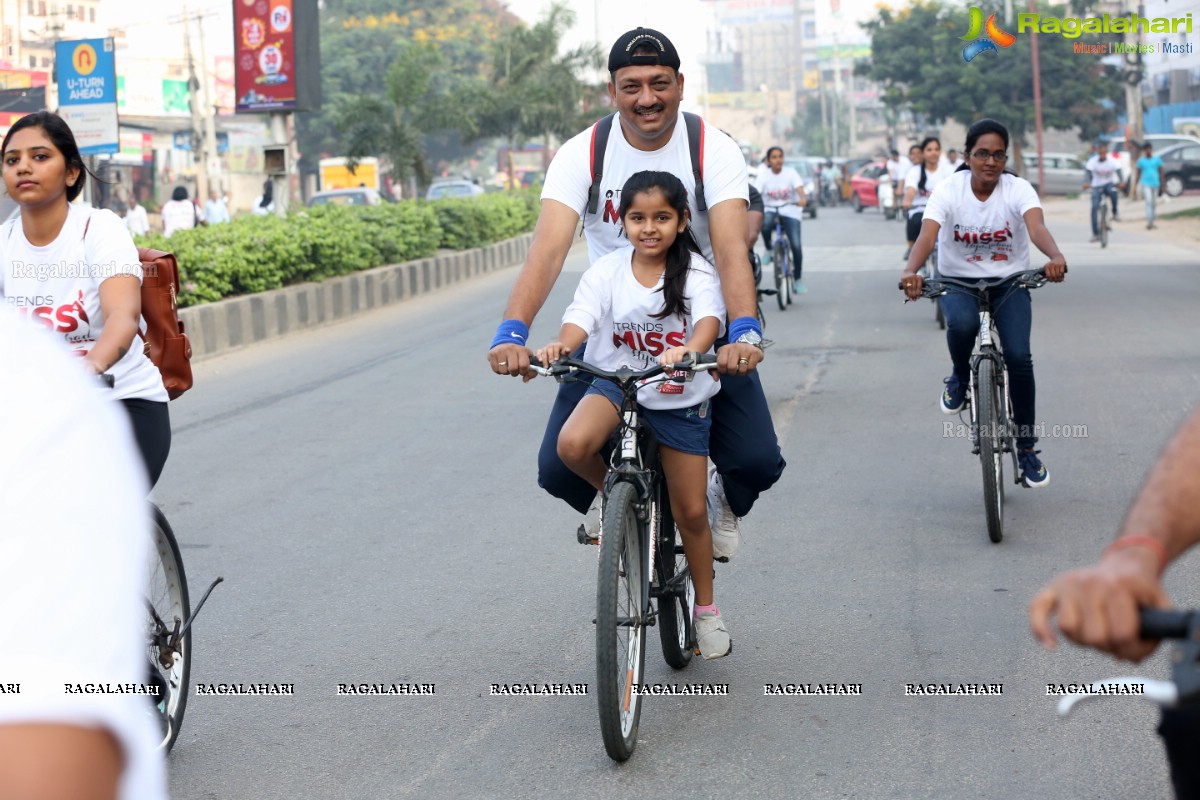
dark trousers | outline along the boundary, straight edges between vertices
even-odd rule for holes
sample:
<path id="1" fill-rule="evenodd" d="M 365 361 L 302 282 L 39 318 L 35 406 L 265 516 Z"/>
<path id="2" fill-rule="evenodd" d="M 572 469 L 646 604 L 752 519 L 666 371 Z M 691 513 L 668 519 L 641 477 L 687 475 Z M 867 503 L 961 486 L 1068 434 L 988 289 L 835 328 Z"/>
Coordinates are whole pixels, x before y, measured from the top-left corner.
<path id="1" fill-rule="evenodd" d="M 1017 427 L 1017 447 L 1025 449 L 1032 448 L 1037 440 L 1034 432 L 1036 391 L 1030 343 L 1032 317 L 1031 298 L 1028 290 L 1010 284 L 990 290 L 990 301 L 1007 371 L 1013 419 Z M 952 288 L 940 298 L 947 325 L 947 342 L 953 365 L 954 376 L 962 383 L 970 380 L 970 360 L 979 328 L 979 298 L 973 293 Z"/>
<path id="2" fill-rule="evenodd" d="M 733 513 L 740 517 L 748 513 L 759 496 L 778 480 L 786 464 L 782 456 L 761 382 L 756 371 L 744 376 L 721 375 L 721 391 L 711 399 L 712 425 L 709 444 L 709 456 L 723 478 L 727 500 Z M 562 383 L 552 408 L 538 458 L 539 475 L 538 484 L 550 494 L 564 500 L 581 513 L 586 513 L 597 491 L 562 463 L 557 454 L 557 441 L 562 427 L 588 388 L 587 382 Z M 577 351 L 575 357 L 582 357 L 582 351 Z M 695 379 L 709 379 L 702 374 Z"/>
<path id="3" fill-rule="evenodd" d="M 1158 732 L 1163 741 L 1171 771 L 1171 777 L 1176 799 L 1181 800 L 1200 797 L 1200 707 L 1193 705 L 1177 708 L 1163 708 Z"/>
<path id="4" fill-rule="evenodd" d="M 169 454 L 171 441 L 171 430 L 167 403 L 138 399 L 125 399 L 121 401 L 129 417 L 135 438 L 147 472 L 149 484 L 151 488 L 157 483 Z"/>

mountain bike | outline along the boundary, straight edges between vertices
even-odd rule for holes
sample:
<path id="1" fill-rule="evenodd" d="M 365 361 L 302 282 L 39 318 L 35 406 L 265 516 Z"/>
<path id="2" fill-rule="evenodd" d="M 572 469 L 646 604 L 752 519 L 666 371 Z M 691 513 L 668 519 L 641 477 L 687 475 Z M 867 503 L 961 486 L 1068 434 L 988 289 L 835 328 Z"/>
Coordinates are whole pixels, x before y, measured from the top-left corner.
<path id="1" fill-rule="evenodd" d="M 169 752 L 177 739 L 187 703 L 192 655 L 190 631 L 192 623 L 213 590 L 224 579 L 218 576 L 208 588 L 193 612 L 191 608 L 187 580 L 179 547 L 173 531 L 162 510 L 156 504 L 148 503 L 148 512 L 152 521 L 153 548 L 144 574 L 148 575 L 145 592 L 145 600 L 148 612 L 147 631 L 148 676 L 146 683 L 157 687 L 157 696 L 152 698 L 154 715 L 161 735 L 156 749 Z M 114 386 L 113 376 L 106 373 L 99 376 L 101 383 L 109 388 Z"/>
<path id="2" fill-rule="evenodd" d="M 794 203 L 786 203 L 779 206 L 773 206 L 770 210 L 776 211 L 772 232 L 771 258 L 774 271 L 775 291 L 780 310 L 785 310 L 792 302 L 792 284 L 794 268 L 791 262 L 792 254 L 789 239 L 784 231 L 780 209 L 790 205 L 799 205 Z"/>
<path id="3" fill-rule="evenodd" d="M 534 371 L 562 382 L 589 376 L 613 381 L 622 389 L 621 419 L 604 484 L 600 539 L 591 539 L 581 525 L 576 538 L 582 544 L 600 545 L 597 586 L 596 639 L 597 699 L 601 732 L 607 754 L 616 761 L 627 761 L 636 747 L 643 695 L 636 690 L 643 684 L 646 628 L 658 626 L 664 659 L 673 669 L 684 669 L 698 650 L 693 623 L 695 592 L 683 547 L 677 537 L 654 431 L 638 419 L 637 390 L 666 381 L 683 383 L 696 372 L 716 368 L 716 355 L 701 355 L 694 363 L 690 359 L 669 369 L 657 364 L 643 371 L 623 367 L 612 373 L 571 357 L 560 359 L 545 367 L 534 358 L 531 362 Z"/>
<path id="4" fill-rule="evenodd" d="M 1167 609 L 1140 609 L 1139 614 L 1140 637 L 1147 640 L 1168 639 L 1177 640 L 1172 653 L 1172 680 L 1165 681 L 1133 676 L 1126 676 L 1097 681 L 1063 696 L 1056 705 L 1058 716 L 1065 717 L 1083 701 L 1107 697 L 1128 696 L 1152 702 L 1163 708 L 1180 708 L 1195 709 L 1200 701 L 1200 614 L 1193 610 Z M 1176 770 L 1173 762 L 1172 777 L 1177 798 L 1192 798 L 1200 796 L 1200 786 L 1192 783 L 1197 780 L 1195 769 Z M 1190 741 L 1174 743 L 1165 738 L 1174 735 L 1189 739 L 1189 731 L 1173 731 L 1169 734 L 1164 727 L 1164 737 L 1169 757 L 1190 745 Z M 1188 752 L 1186 758 L 1194 758 L 1194 753 Z"/>
<path id="5" fill-rule="evenodd" d="M 1012 419 L 1006 368 L 992 313 L 990 290 L 1012 284 L 1015 288 L 1036 289 L 1046 284 L 1047 280 L 1043 270 L 1031 270 L 1000 279 L 961 280 L 944 276 L 924 282 L 922 296 L 936 299 L 951 290 L 971 292 L 979 297 L 979 324 L 976 345 L 970 361 L 970 386 L 966 398 L 965 410 L 969 411 L 973 453 L 981 458 L 984 504 L 988 536 L 993 543 L 999 543 L 1003 537 L 1004 483 L 1004 458 L 1006 453 L 1011 458 L 1015 484 L 1023 484 L 1015 444 L 1015 424 Z"/>

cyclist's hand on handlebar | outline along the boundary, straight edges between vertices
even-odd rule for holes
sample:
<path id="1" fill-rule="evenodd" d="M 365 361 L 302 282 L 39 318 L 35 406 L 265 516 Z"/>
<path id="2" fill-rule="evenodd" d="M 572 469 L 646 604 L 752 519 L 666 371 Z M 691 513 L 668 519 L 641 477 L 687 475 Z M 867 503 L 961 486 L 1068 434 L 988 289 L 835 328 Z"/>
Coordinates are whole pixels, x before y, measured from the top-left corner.
<path id="1" fill-rule="evenodd" d="M 559 341 L 555 341 L 548 344 L 537 351 L 536 357 L 544 367 L 548 367 L 554 362 L 562 358 L 570 356 L 572 351 L 565 345 Z"/>
<path id="2" fill-rule="evenodd" d="M 515 344 L 500 344 L 489 350 L 487 358 L 494 373 L 501 375 L 522 376 L 526 382 L 537 375 L 530 368 L 530 357 L 532 353 L 526 346 Z"/>
<path id="3" fill-rule="evenodd" d="M 1048 281 L 1057 283 L 1063 281 L 1067 268 L 1065 258 L 1061 253 L 1057 256 L 1049 260 L 1043 268 Z"/>
<path id="4" fill-rule="evenodd" d="M 658 359 L 658 363 L 668 367 L 685 362 L 690 359 L 694 359 L 694 353 L 685 347 L 680 346 L 668 349 L 661 354 Z"/>
<path id="5" fill-rule="evenodd" d="M 1160 583 L 1153 553 L 1142 553 L 1130 548 L 1109 553 L 1096 565 L 1067 572 L 1055 578 L 1034 597 L 1029 610 L 1031 630 L 1044 646 L 1053 649 L 1058 643 L 1049 617 L 1057 615 L 1057 627 L 1070 641 L 1109 653 L 1122 659 L 1138 663 L 1155 650 L 1159 642 L 1140 640 L 1139 635 L 1138 609 L 1142 607 L 1169 607 L 1169 600 Z"/>
<path id="6" fill-rule="evenodd" d="M 906 297 L 910 300 L 917 300 L 922 297 L 923 289 L 923 277 L 918 273 L 909 273 L 905 272 L 902 276 L 901 281 Z"/>
<path id="7" fill-rule="evenodd" d="M 751 344 L 734 342 L 727 344 L 717 350 L 718 372 L 725 374 L 744 375 L 755 370 L 764 357 L 763 351 Z"/>

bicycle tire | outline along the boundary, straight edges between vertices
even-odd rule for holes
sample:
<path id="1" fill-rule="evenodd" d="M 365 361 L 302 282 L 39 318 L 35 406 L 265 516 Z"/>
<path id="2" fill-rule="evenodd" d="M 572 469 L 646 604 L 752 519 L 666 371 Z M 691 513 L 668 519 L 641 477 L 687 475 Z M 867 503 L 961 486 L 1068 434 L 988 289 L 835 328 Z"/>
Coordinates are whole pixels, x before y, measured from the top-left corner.
<path id="1" fill-rule="evenodd" d="M 601 732 L 607 754 L 616 761 L 625 761 L 631 756 L 636 746 L 642 696 L 633 689 L 641 685 L 645 659 L 645 621 L 643 617 L 641 531 L 636 509 L 637 498 L 634 486 L 626 482 L 617 482 L 606 497 L 598 568 L 596 634 L 597 698 Z"/>
<path id="2" fill-rule="evenodd" d="M 190 600 L 183 563 L 176 538 L 165 516 L 157 506 L 150 504 L 154 527 L 154 550 L 151 560 L 150 578 L 147 584 L 147 600 L 168 627 L 172 627 L 176 618 L 182 626 L 191 616 Z M 155 623 L 147 611 L 148 636 L 147 647 L 152 669 L 156 669 L 166 688 L 166 696 L 159 698 L 155 708 L 162 735 L 158 748 L 168 753 L 176 742 L 182 724 L 190 685 L 190 672 L 192 635 L 190 630 L 181 638 L 176 653 L 162 654 L 151 638 L 155 630 Z M 169 667 L 163 665 L 162 657 L 170 657 L 171 663 Z"/>
<path id="3" fill-rule="evenodd" d="M 777 302 L 781 311 L 786 310 L 789 300 L 790 287 L 788 277 L 789 270 L 787 268 L 790 257 L 789 249 L 785 237 L 777 236 L 772 248 L 772 259 L 774 267 L 774 276 Z"/>
<path id="4" fill-rule="evenodd" d="M 677 574 L 686 574 L 685 583 L 686 593 L 683 599 L 672 595 L 661 595 L 658 600 L 658 610 L 657 619 L 664 659 L 668 665 L 677 670 L 685 668 L 691 661 L 693 653 L 693 634 L 690 622 L 694 615 L 695 592 L 686 557 L 682 552 L 675 552 L 679 537 L 668 507 L 662 504 L 668 502 L 664 485 L 660 483 L 658 490 L 660 496 L 658 501 L 659 517 L 657 529 L 661 532 L 658 544 L 655 568 L 659 586 L 665 588 Z"/>
<path id="5" fill-rule="evenodd" d="M 1004 501 L 1003 478 L 1003 436 L 999 413 L 998 385 L 996 379 L 994 361 L 985 357 L 980 360 L 978 367 L 978 381 L 975 388 L 978 399 L 977 417 L 981 462 L 983 477 L 983 491 L 988 537 L 994 543 L 999 543 L 1003 537 L 1003 507 Z"/>
<path id="6" fill-rule="evenodd" d="M 935 318 L 939 326 L 939 330 L 945 330 L 947 326 L 943 310 L 941 304 L 940 298 L 934 298 L 935 310 Z"/>
<path id="7" fill-rule="evenodd" d="M 766 319 L 762 307 L 761 302 L 756 302 L 756 316 L 759 322 L 761 328 L 765 331 L 766 325 Z"/>
<path id="8" fill-rule="evenodd" d="M 1101 200 L 1101 205 L 1099 211 L 1099 219 L 1100 239 L 1101 247 L 1106 249 L 1108 242 L 1108 210 L 1106 205 L 1109 201 L 1108 197 L 1102 193 Z"/>

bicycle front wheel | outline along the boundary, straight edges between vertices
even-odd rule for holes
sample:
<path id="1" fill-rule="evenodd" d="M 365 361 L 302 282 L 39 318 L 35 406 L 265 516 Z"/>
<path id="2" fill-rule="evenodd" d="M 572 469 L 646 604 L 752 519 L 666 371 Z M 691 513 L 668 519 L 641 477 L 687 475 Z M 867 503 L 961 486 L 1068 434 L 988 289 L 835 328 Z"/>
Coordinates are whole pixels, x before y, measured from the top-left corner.
<path id="1" fill-rule="evenodd" d="M 1108 243 L 1108 235 L 1109 231 L 1108 218 L 1108 209 L 1106 204 L 1109 202 L 1107 196 L 1102 196 L 1101 205 L 1099 212 L 1100 243 L 1102 248 L 1106 248 Z"/>
<path id="2" fill-rule="evenodd" d="M 983 477 L 983 490 L 988 536 L 993 543 L 999 543 L 1003 537 L 1003 510 L 1004 500 L 1003 477 L 1003 446 L 1005 431 L 1000 415 L 999 387 L 995 373 L 995 364 L 990 358 L 982 358 L 979 363 L 977 383 L 975 389 L 978 399 L 977 419 L 979 428 L 980 457 Z"/>
<path id="3" fill-rule="evenodd" d="M 676 529 L 670 514 L 663 512 L 658 527 L 661 532 L 655 567 L 661 592 L 658 601 L 658 624 L 664 659 L 668 665 L 675 669 L 682 669 L 690 663 L 693 653 L 693 636 L 691 622 L 694 616 L 695 600 L 695 591 L 686 557 L 676 534 Z M 660 504 L 667 501 L 664 487 L 660 485 Z"/>
<path id="4" fill-rule="evenodd" d="M 791 288 L 789 278 L 789 267 L 790 253 L 785 238 L 779 235 L 773 245 L 772 257 L 777 300 L 780 310 L 786 310 L 789 300 L 789 296 Z"/>
<path id="5" fill-rule="evenodd" d="M 646 600 L 643 596 L 643 568 L 640 525 L 637 517 L 635 489 L 631 483 L 617 482 L 606 497 L 598 574 L 596 631 L 597 695 L 601 731 L 607 753 L 613 760 L 626 761 L 632 754 L 636 745 L 642 698 L 638 691 L 642 683 L 645 657 Z"/>
<path id="6" fill-rule="evenodd" d="M 191 630 L 173 646 L 167 641 L 168 635 L 187 621 L 191 613 L 187 583 L 180 551 L 172 529 L 160 509 L 151 503 L 154 547 L 148 571 L 149 577 L 146 592 L 148 624 L 147 642 L 151 681 L 158 685 L 160 694 L 153 709 L 162 734 L 157 748 L 169 752 L 178 737 L 186 705 L 190 678 Z"/>

